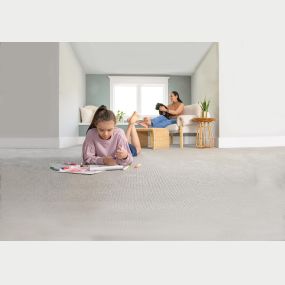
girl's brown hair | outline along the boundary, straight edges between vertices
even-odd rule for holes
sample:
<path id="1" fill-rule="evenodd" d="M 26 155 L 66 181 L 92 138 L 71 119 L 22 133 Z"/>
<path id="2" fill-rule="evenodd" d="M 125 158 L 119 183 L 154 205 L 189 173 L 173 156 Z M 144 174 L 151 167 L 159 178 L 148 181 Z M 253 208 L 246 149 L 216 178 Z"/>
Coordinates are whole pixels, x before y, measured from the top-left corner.
<path id="1" fill-rule="evenodd" d="M 104 121 L 109 121 L 113 120 L 116 125 L 116 117 L 114 113 L 110 110 L 109 111 L 105 105 L 101 105 L 96 111 L 94 115 L 91 123 L 86 133 L 91 129 L 96 128 L 98 123 Z"/>

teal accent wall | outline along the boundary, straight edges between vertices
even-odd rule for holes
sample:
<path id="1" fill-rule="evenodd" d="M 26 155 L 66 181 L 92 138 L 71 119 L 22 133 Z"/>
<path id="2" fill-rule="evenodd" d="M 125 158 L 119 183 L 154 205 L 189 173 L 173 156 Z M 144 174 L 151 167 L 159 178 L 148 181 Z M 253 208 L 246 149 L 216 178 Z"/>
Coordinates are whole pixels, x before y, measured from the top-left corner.
<path id="1" fill-rule="evenodd" d="M 169 76 L 168 87 L 169 93 L 172 91 L 177 91 L 179 94 L 181 99 L 185 105 L 187 105 L 191 104 L 191 77 L 189 76 Z"/>
<path id="2" fill-rule="evenodd" d="M 87 74 L 86 77 L 86 105 L 96 105 L 94 106 L 106 105 L 109 109 L 110 105 L 110 81 L 108 75 L 101 75 Z"/>
<path id="3" fill-rule="evenodd" d="M 79 136 L 84 136 L 85 138 L 87 130 L 89 126 L 85 125 L 79 125 Z"/>
<path id="4" fill-rule="evenodd" d="M 94 105 L 96 106 L 105 105 L 110 108 L 110 81 L 108 75 L 87 74 L 86 77 L 86 105 Z M 169 76 L 169 84 L 168 88 L 169 92 L 173 91 L 177 91 L 180 95 L 181 98 L 185 105 L 191 104 L 191 76 L 177 76 L 161 75 L 157 75 L 158 76 Z M 139 75 L 131 75 L 134 76 L 141 76 Z M 145 75 L 146 76 L 151 76 L 149 75 Z M 156 76 L 156 75 L 151 75 L 152 76 Z"/>

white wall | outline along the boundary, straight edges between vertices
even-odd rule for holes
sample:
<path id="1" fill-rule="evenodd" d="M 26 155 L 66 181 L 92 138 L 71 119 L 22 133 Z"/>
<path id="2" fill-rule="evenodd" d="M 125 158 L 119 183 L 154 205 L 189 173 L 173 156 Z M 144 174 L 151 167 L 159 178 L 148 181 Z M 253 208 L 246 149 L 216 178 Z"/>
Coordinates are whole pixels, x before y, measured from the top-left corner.
<path id="1" fill-rule="evenodd" d="M 191 99 L 193 103 L 201 99 L 207 94 L 207 98 L 217 98 L 217 100 L 211 100 L 211 115 L 218 117 L 219 129 L 215 131 L 218 137 L 219 147 L 223 148 L 230 147 L 255 147 L 278 146 L 285 146 L 285 86 L 283 77 L 285 64 L 284 49 L 285 51 L 285 43 L 279 40 L 264 40 L 250 37 L 244 40 L 238 39 L 224 39 L 219 42 L 219 87 L 213 83 L 216 81 L 212 67 L 216 59 L 218 59 L 217 53 L 218 47 L 214 45 L 191 78 L 191 82 L 192 90 Z M 218 91 L 219 96 L 216 95 Z"/>
<path id="2" fill-rule="evenodd" d="M 70 44 L 68 43 L 60 43 L 59 46 L 59 147 L 65 147 L 77 144 L 78 140 L 79 130 L 78 124 L 80 121 L 79 108 L 85 105 L 85 73 L 78 60 Z"/>
<path id="3" fill-rule="evenodd" d="M 216 118 L 216 121 L 214 125 L 214 134 L 217 139 L 219 136 L 219 127 L 218 129 L 219 121 L 219 54 L 218 43 L 213 43 L 209 50 L 196 68 L 195 71 L 191 77 L 191 104 L 201 102 L 205 98 L 210 101 L 209 111 L 212 117 Z"/>
<path id="4" fill-rule="evenodd" d="M 220 98 L 219 102 L 220 118 L 220 132 L 219 147 L 276 146 L 285 146 L 285 86 L 284 82 L 285 54 L 285 43 L 281 40 L 273 40 L 269 38 L 264 40 L 256 39 L 257 35 L 255 37 L 247 40 L 225 40 L 220 43 Z"/>
<path id="5" fill-rule="evenodd" d="M 58 43 L 16 43 L 2 42 L 0 45 L 0 147 L 58 147 L 58 51 Z"/>

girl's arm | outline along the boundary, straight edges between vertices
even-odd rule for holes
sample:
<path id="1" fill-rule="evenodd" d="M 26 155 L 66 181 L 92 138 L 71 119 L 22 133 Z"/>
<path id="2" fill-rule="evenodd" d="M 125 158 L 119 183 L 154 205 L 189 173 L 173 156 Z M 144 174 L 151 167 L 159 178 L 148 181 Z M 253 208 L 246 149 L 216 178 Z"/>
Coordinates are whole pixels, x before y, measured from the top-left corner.
<path id="1" fill-rule="evenodd" d="M 184 109 L 184 105 L 182 102 L 176 110 L 169 110 L 168 108 L 167 113 L 168 113 L 172 115 L 178 115 L 182 113 Z"/>
<path id="2" fill-rule="evenodd" d="M 120 132 L 118 136 L 117 147 L 117 149 L 122 148 L 126 150 L 128 154 L 126 158 L 124 159 L 116 159 L 117 163 L 117 164 L 122 165 L 128 165 L 132 163 L 133 162 L 133 158 L 131 153 L 127 139 L 123 130 L 121 129 L 120 128 Z"/>
<path id="3" fill-rule="evenodd" d="M 84 163 L 89 164 L 93 164 L 102 165 L 104 164 L 103 157 L 96 156 L 96 151 L 95 146 L 93 142 L 87 134 L 87 135 L 83 144 L 82 150 L 82 154 Z"/>

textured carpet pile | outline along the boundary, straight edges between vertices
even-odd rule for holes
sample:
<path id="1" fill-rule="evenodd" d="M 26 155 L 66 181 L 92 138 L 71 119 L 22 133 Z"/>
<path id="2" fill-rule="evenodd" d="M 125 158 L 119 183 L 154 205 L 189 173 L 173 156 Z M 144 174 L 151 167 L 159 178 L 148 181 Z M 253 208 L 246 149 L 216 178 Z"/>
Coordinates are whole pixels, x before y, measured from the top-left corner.
<path id="1" fill-rule="evenodd" d="M 145 149 L 141 156 L 137 157 L 133 166 L 125 171 L 105 172 L 90 176 L 57 173 L 49 169 L 49 164 L 53 162 L 75 161 L 80 163 L 81 146 L 71 148 L 50 150 L 44 149 L 35 150 L 0 149 L 0 240 L 285 240 L 285 148 L 239 149 L 199 149 L 187 147 L 183 150 L 173 147 L 168 150 L 155 150 Z M 137 169 L 132 167 L 137 163 L 143 164 Z"/>

